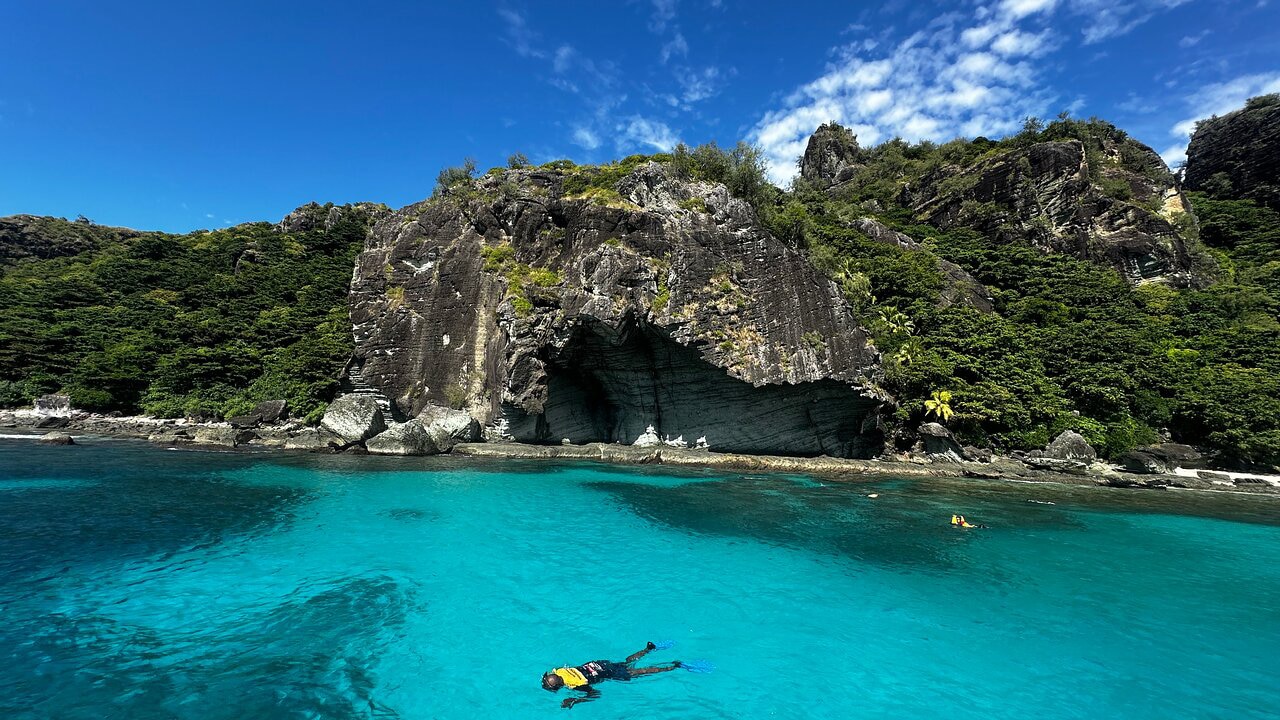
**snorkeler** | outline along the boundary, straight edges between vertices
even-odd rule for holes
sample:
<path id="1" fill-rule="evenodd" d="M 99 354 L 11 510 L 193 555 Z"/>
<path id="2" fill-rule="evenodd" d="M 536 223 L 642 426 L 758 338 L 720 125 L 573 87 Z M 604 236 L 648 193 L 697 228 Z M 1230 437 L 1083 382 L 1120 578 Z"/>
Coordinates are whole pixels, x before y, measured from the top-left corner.
<path id="1" fill-rule="evenodd" d="M 622 664 L 603 660 L 589 662 L 579 666 L 555 668 L 542 676 L 542 688 L 555 693 L 563 686 L 584 693 L 585 697 L 570 697 L 563 700 L 560 707 L 571 708 L 576 704 L 597 699 L 601 694 L 592 686 L 604 680 L 628 681 L 633 677 L 675 670 L 683 665 L 680 661 L 674 661 L 664 666 L 633 668 L 632 664 L 657 647 L 654 642 L 648 642 L 645 649 L 628 656 Z"/>
<path id="2" fill-rule="evenodd" d="M 970 524 L 963 515 L 959 515 L 953 514 L 951 521 L 951 525 L 955 527 L 966 528 L 986 528 L 987 526 L 983 524 Z"/>

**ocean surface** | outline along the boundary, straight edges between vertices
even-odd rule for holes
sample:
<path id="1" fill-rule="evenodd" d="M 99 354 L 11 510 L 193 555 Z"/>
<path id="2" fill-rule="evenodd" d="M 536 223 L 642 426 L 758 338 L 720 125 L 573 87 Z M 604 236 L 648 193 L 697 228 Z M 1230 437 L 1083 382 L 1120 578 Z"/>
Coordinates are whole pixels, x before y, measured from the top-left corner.
<path id="1" fill-rule="evenodd" d="M 1276 718 L 1280 713 L 1280 500 L 1268 498 L 956 481 L 873 480 L 839 483 L 797 477 L 625 469 L 600 465 L 175 451 L 122 441 L 87 441 L 79 447 L 42 447 L 29 440 L 0 440 L 0 718 L 503 718 L 572 717 L 617 718 Z M 538 684 L 541 673 L 558 664 L 623 658 L 650 640 L 677 643 L 641 661 L 704 660 L 716 665 L 710 674 L 679 671 L 601 686 L 601 700 L 567 710 Z M 990 526 L 969 532 L 947 526 L 952 511 Z"/>

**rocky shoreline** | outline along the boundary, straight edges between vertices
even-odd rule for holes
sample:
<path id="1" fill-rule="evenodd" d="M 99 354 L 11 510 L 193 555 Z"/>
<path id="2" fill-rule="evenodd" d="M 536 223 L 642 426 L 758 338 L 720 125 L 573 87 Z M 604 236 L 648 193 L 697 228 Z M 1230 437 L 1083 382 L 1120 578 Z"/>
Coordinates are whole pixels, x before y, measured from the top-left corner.
<path id="1" fill-rule="evenodd" d="M 747 471 L 802 473 L 836 479 L 854 476 L 942 477 L 1124 488 L 1205 490 L 1280 496 L 1280 478 L 1204 470 L 1172 469 L 1167 472 L 1126 473 L 1122 467 L 1095 461 L 1086 463 L 1032 455 L 1021 459 L 984 453 L 978 459 L 969 447 L 964 453 L 927 451 L 899 453 L 883 459 L 864 460 L 824 457 L 804 457 L 715 452 L 709 450 L 661 445 L 646 447 L 606 443 L 542 445 L 502 441 L 479 442 L 478 427 L 463 425 L 444 430 L 419 418 L 378 429 L 373 435 L 351 442 L 341 432 L 361 434 L 371 428 L 353 430 L 333 417 L 319 427 L 282 419 L 268 424 L 248 418 L 233 422 L 208 422 L 190 419 L 164 419 L 141 416 L 114 417 L 80 412 L 54 416 L 31 410 L 0 410 L 0 432 L 9 427 L 54 444 L 74 444 L 73 434 L 148 440 L 161 445 L 250 450 L 369 453 L 400 455 L 425 455 L 445 452 L 464 457 L 545 460 L 573 459 L 631 465 L 661 465 Z M 381 449 L 374 439 L 386 435 L 396 436 L 393 448 L 383 439 Z M 442 440 L 441 431 L 457 441 Z"/>

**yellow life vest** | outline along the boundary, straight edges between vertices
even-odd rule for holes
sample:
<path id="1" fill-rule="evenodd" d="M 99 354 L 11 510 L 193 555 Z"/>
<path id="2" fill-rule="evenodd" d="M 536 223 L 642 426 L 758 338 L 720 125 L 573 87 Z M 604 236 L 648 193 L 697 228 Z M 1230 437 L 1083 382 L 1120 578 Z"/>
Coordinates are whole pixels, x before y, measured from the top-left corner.
<path id="1" fill-rule="evenodd" d="M 553 673 L 561 678 L 567 687 L 572 688 L 577 688 L 589 684 L 587 679 L 581 671 L 573 667 L 563 667 L 553 670 Z"/>

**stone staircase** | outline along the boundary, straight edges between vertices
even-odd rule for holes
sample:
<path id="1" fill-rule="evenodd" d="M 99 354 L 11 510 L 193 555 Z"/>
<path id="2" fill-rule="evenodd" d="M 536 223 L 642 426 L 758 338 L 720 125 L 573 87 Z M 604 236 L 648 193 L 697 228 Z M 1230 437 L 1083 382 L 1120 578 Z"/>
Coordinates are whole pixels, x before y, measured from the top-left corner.
<path id="1" fill-rule="evenodd" d="M 369 396 L 373 398 L 383 413 L 390 417 L 393 413 L 392 403 L 386 395 L 376 388 L 368 384 L 363 375 L 361 367 L 353 361 L 348 364 L 341 381 L 341 393 Z"/>

